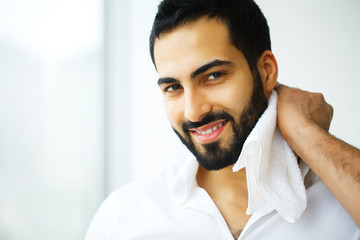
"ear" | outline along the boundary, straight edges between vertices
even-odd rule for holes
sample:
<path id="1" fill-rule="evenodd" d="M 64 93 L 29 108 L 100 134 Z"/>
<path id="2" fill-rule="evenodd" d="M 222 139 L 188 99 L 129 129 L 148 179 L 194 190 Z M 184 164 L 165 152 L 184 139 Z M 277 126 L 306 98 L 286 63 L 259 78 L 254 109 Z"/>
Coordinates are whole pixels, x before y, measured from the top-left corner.
<path id="1" fill-rule="evenodd" d="M 269 98 L 272 90 L 273 90 L 276 85 L 277 81 L 278 73 L 278 67 L 276 59 L 273 53 L 269 50 L 265 50 L 259 58 L 257 62 L 257 67 L 262 80 L 264 91 L 267 98 Z"/>

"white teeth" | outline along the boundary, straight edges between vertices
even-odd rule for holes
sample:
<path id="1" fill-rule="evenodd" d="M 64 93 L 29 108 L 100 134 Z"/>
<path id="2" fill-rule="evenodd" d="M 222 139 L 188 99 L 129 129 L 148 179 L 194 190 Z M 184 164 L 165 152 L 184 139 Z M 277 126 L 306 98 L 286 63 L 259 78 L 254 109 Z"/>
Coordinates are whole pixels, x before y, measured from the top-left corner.
<path id="1" fill-rule="evenodd" d="M 215 126 L 214 127 L 209 129 L 205 131 L 195 131 L 199 134 L 204 135 L 212 133 L 213 131 L 217 131 L 216 130 L 224 125 L 224 123 L 220 123 L 219 125 Z"/>

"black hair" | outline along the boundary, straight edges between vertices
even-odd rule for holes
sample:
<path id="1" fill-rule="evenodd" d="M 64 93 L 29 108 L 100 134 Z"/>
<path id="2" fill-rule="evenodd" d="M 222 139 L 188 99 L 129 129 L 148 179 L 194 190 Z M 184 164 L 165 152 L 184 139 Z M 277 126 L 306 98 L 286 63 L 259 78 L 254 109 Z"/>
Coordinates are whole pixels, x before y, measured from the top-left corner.
<path id="1" fill-rule="evenodd" d="M 227 25 L 232 43 L 243 53 L 249 65 L 251 72 L 256 71 L 256 63 L 258 59 L 265 50 L 271 50 L 271 45 L 269 29 L 266 19 L 257 4 L 252 0 L 163 0 L 158 7 L 158 11 L 155 17 L 150 37 L 150 52 L 152 60 L 155 66 L 154 53 L 154 47 L 155 39 L 160 37 L 161 33 L 169 32 L 176 27 L 182 24 L 190 23 L 203 17 L 214 18 L 218 19 Z"/>

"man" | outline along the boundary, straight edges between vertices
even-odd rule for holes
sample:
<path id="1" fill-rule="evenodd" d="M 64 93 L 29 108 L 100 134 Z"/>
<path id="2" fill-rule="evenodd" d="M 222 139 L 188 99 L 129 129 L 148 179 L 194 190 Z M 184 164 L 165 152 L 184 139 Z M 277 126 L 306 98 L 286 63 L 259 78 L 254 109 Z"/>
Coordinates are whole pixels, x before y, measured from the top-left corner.
<path id="1" fill-rule="evenodd" d="M 277 62 L 271 50 L 269 31 L 266 20 L 257 5 L 252 0 L 213 0 L 209 1 L 165 0 L 160 4 L 150 39 L 151 55 L 159 76 L 158 84 L 163 92 L 166 114 L 175 132 L 195 157 L 190 158 L 179 165 L 173 164 L 160 171 L 147 180 L 129 184 L 113 194 L 103 203 L 90 226 L 87 239 L 304 239 L 359 239 L 360 232 L 355 223 L 321 181 L 316 181 L 303 163 L 286 151 L 285 141 L 268 119 L 276 119 L 276 94 L 274 90 L 277 78 Z M 292 134 L 298 126 L 291 125 L 281 111 L 289 112 L 287 104 L 279 101 L 279 125 L 282 133 L 299 155 L 313 163 L 303 146 L 298 144 L 299 135 Z M 331 117 L 331 111 L 320 120 L 327 131 Z M 278 162 L 274 158 L 285 163 L 280 169 L 275 169 Z M 265 170 L 269 172 L 276 171 L 280 174 L 258 173 Z M 256 156 L 261 159 L 257 169 L 252 165 L 259 161 Z M 309 180 L 305 194 L 304 179 Z M 264 175 L 269 182 L 260 181 Z M 278 180 L 283 176 L 285 183 Z M 294 157 L 294 162 L 288 161 Z"/>

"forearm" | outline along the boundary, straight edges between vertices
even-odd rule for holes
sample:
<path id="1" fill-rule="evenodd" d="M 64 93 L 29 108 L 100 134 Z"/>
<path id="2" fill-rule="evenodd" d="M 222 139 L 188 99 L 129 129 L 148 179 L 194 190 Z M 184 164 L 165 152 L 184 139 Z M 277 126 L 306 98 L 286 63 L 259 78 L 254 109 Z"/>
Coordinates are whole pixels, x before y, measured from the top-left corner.
<path id="1" fill-rule="evenodd" d="M 286 136 L 288 142 L 293 149 L 309 166 L 320 178 L 328 187 L 342 204 L 354 220 L 360 229 L 360 204 L 355 203 L 360 201 L 360 151 L 357 149 L 334 137 L 329 134 L 317 125 L 313 123 L 303 123 L 301 129 L 300 127 L 290 135 Z"/>

